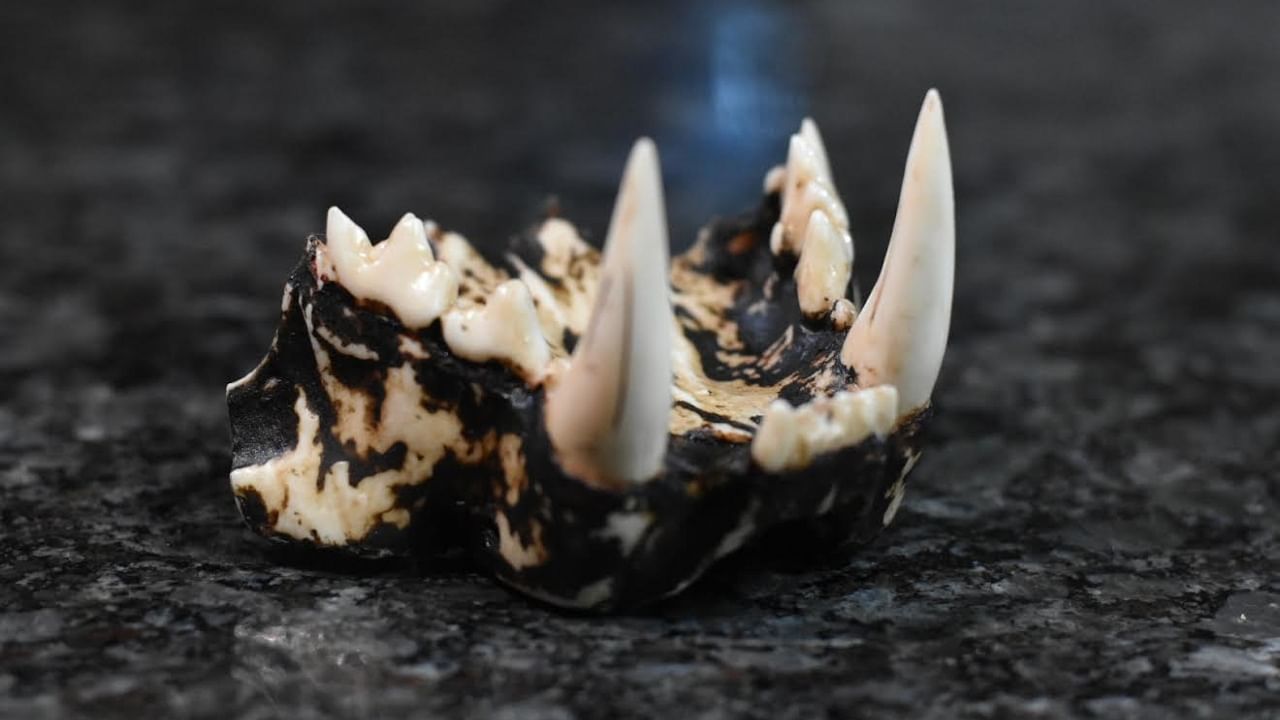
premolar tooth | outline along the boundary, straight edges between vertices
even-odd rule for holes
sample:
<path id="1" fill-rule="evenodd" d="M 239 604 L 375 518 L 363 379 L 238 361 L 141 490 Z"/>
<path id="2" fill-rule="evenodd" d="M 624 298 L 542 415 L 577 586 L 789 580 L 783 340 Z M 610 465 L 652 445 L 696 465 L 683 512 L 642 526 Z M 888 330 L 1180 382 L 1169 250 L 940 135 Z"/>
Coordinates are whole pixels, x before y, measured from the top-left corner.
<path id="1" fill-rule="evenodd" d="M 356 297 L 380 302 L 389 307 L 406 326 L 416 328 L 427 327 L 452 305 L 457 295 L 457 278 L 449 268 L 442 263 L 435 262 L 423 223 L 412 214 L 406 214 L 399 222 L 387 240 L 373 247 L 365 231 L 336 207 L 331 207 L 327 219 L 325 250 L 340 283 Z"/>
<path id="2" fill-rule="evenodd" d="M 823 142 L 814 122 L 806 117 L 799 132 L 791 136 L 785 168 L 785 183 L 782 193 L 780 217 L 772 232 L 770 246 L 775 254 L 786 250 L 796 254 L 800 253 L 807 234 L 807 223 L 814 209 L 821 209 L 836 227 L 847 232 L 848 226 L 847 213 L 835 190 L 829 163 Z"/>
<path id="3" fill-rule="evenodd" d="M 808 318 L 819 318 L 828 314 L 836 300 L 844 297 L 850 278 L 853 259 L 852 241 L 848 234 L 834 226 L 824 211 L 815 209 L 811 214 L 807 224 L 806 235 L 794 273 L 800 308 Z"/>
<path id="4" fill-rule="evenodd" d="M 567 370 L 552 383 L 545 405 L 547 429 L 564 469 L 586 481 L 603 487 L 648 480 L 660 473 L 668 439 L 671 408 L 672 315 L 668 283 L 668 237 L 659 162 L 653 142 L 642 138 L 633 148 L 626 164 L 605 245 L 599 288 L 588 327 L 578 343 Z"/>
<path id="5" fill-rule="evenodd" d="M 446 313 L 442 320 L 443 337 L 453 353 L 473 362 L 500 361 L 514 368 L 528 383 L 536 385 L 541 381 L 551 359 L 549 346 L 542 331 L 530 291 L 522 280 L 512 279 L 501 284 L 489 294 L 485 305 L 464 309 L 455 308 Z"/>
<path id="6" fill-rule="evenodd" d="M 896 220 L 880 277 L 845 339 L 841 357 L 845 364 L 857 372 L 857 384 L 862 387 L 889 384 L 897 386 L 903 414 L 927 404 L 936 380 L 946 347 L 953 295 L 955 242 L 954 203 L 949 151 L 941 102 L 936 90 L 930 90 L 923 103 L 909 150 Z"/>
<path id="7" fill-rule="evenodd" d="M 825 145 L 822 139 L 816 123 L 812 118 L 807 117 L 802 120 L 800 132 L 800 136 L 807 141 L 814 155 L 821 178 L 828 183 L 833 183 L 829 160 L 825 149 Z"/>

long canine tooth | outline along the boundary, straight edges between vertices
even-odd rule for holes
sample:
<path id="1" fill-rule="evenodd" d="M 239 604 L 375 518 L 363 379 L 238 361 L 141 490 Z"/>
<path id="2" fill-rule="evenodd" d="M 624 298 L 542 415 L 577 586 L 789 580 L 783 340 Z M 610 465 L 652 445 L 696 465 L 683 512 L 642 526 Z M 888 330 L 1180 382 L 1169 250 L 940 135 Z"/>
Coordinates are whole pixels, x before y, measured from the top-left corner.
<path id="1" fill-rule="evenodd" d="M 673 319 L 668 288 L 668 236 L 658 156 L 653 142 L 646 138 L 636 142 L 627 161 L 605 245 L 600 284 L 591 318 L 566 370 L 554 382 L 548 392 L 545 409 L 548 434 L 566 471 L 602 488 L 649 480 L 660 472 L 668 439 L 671 407 L 671 364 Z"/>
<path id="2" fill-rule="evenodd" d="M 822 317 L 829 313 L 837 299 L 844 297 L 850 278 L 853 259 L 852 241 L 848 234 L 834 226 L 824 211 L 815 208 L 808 221 L 805 240 L 794 272 L 800 308 L 810 318 Z"/>
<path id="3" fill-rule="evenodd" d="M 928 403 L 944 355 L 949 329 L 954 282 L 955 240 L 954 203 L 949 151 L 941 101 L 936 90 L 930 90 L 924 101 L 909 150 L 896 220 L 881 274 L 845 340 L 841 357 L 845 364 L 855 370 L 859 387 L 889 384 L 897 387 L 902 415 Z"/>

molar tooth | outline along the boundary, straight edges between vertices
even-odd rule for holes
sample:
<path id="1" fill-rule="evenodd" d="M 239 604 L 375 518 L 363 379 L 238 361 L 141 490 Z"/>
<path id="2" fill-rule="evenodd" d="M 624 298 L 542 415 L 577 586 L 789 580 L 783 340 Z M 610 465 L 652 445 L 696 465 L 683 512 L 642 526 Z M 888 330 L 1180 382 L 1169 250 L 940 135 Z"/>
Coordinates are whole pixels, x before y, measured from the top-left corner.
<path id="1" fill-rule="evenodd" d="M 553 382 L 545 402 L 547 430 L 566 471 L 601 487 L 650 480 L 661 471 L 668 439 L 671 408 L 672 315 L 668 283 L 668 237 L 659 162 L 655 146 L 648 138 L 637 141 L 628 159 L 605 244 L 600 283 L 590 321 L 565 372 Z"/>
<path id="2" fill-rule="evenodd" d="M 845 339 L 841 356 L 845 364 L 857 371 L 857 384 L 862 387 L 889 384 L 897 386 L 903 414 L 927 404 L 944 356 L 949 328 L 953 290 L 955 241 L 954 204 L 949 151 L 941 102 L 936 90 L 930 90 L 924 101 L 909 150 L 896 220 L 880 277 Z"/>
<path id="3" fill-rule="evenodd" d="M 325 249 L 340 283 L 356 297 L 377 301 L 389 307 L 406 327 L 417 328 L 428 326 L 453 304 L 457 295 L 457 278 L 449 268 L 442 263 L 435 262 L 423 223 L 412 214 L 406 214 L 397 225 L 388 239 L 376 246 L 371 246 L 366 232 L 336 207 L 331 207 L 328 214 Z"/>
<path id="4" fill-rule="evenodd" d="M 463 309 L 453 308 L 442 317 L 443 337 L 453 353 L 468 360 L 479 362 L 494 360 L 502 361 L 513 367 L 532 385 L 541 382 L 551 358 L 548 344 L 542 330 L 530 291 L 522 280 L 512 279 L 499 285 L 488 297 L 485 305 Z"/>
<path id="5" fill-rule="evenodd" d="M 808 318 L 820 318 L 828 313 L 837 299 L 844 297 L 850 278 L 853 259 L 852 241 L 846 232 L 837 228 L 822 210 L 815 209 L 808 219 L 805 238 L 794 273 L 800 307 Z"/>
<path id="6" fill-rule="evenodd" d="M 425 224 L 412 213 L 406 213 L 393 229 L 387 240 L 373 248 L 374 259 L 396 255 L 399 261 L 413 262 L 419 259 L 434 261 L 434 255 L 428 242 Z"/>

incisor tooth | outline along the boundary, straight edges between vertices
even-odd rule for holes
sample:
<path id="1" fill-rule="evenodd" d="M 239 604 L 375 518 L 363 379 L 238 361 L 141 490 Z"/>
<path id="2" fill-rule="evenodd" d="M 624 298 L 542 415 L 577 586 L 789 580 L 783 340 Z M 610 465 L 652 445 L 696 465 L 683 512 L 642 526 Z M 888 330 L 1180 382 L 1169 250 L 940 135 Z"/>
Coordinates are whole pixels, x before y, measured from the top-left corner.
<path id="1" fill-rule="evenodd" d="M 407 213 L 396 226 L 388 239 L 376 246 L 372 246 L 365 231 L 335 206 L 328 211 L 325 250 L 341 284 L 356 297 L 376 301 L 388 306 L 405 325 L 412 328 L 427 327 L 452 305 L 457 295 L 457 280 L 452 271 L 442 263 L 435 263 L 422 221 Z"/>
<path id="2" fill-rule="evenodd" d="M 752 442 L 751 451 L 753 460 L 763 469 L 774 473 L 806 467 L 816 456 L 859 443 L 873 435 L 882 437 L 890 433 L 897 416 L 898 393 L 891 385 L 874 388 L 855 391 L 841 391 L 832 396 L 816 398 L 798 407 L 793 407 L 783 399 L 776 400 L 765 410 Z"/>
<path id="3" fill-rule="evenodd" d="M 809 318 L 819 318 L 828 314 L 836 300 L 844 297 L 850 279 L 853 257 L 852 242 L 847 233 L 835 227 L 823 211 L 815 209 L 808 220 L 805 238 L 800 257 L 794 272 L 800 308 Z"/>
<path id="4" fill-rule="evenodd" d="M 643 138 L 635 144 L 626 164 L 605 245 L 600 284 L 589 324 L 578 344 L 567 370 L 551 384 L 546 401 L 546 426 L 563 468 L 584 480 L 603 487 L 652 479 L 661 469 L 668 439 L 671 408 L 672 315 L 667 277 L 668 237 L 658 156 L 652 141 Z"/>
<path id="5" fill-rule="evenodd" d="M 856 371 L 858 386 L 896 385 L 903 415 L 928 403 L 945 351 L 949 328 L 953 290 L 955 242 L 954 203 L 949 152 L 941 101 L 936 90 L 930 90 L 924 101 L 909 150 L 896 220 L 880 276 L 845 340 L 841 357 L 845 364 Z"/>

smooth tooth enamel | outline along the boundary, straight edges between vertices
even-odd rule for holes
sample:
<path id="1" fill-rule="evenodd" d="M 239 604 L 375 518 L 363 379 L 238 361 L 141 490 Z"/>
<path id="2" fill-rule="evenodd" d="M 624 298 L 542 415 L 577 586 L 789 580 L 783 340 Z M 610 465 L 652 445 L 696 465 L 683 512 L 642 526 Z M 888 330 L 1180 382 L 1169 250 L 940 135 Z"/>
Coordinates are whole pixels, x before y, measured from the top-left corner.
<path id="1" fill-rule="evenodd" d="M 847 331 L 852 325 L 856 317 L 856 310 L 852 302 L 846 298 L 842 297 L 836 300 L 832 308 L 831 315 L 832 328 L 836 331 L 840 332 Z"/>
<path id="2" fill-rule="evenodd" d="M 365 231 L 337 208 L 332 206 L 328 213 L 324 251 L 341 285 L 358 298 L 380 302 L 390 308 L 403 324 L 411 328 L 422 328 L 432 324 L 457 298 L 458 279 L 448 267 L 435 261 L 422 221 L 408 213 L 399 222 L 387 240 L 373 247 Z"/>
<path id="3" fill-rule="evenodd" d="M 812 118 L 806 117 L 802 121 L 799 135 L 807 142 L 815 160 L 815 165 L 820 177 L 829 184 L 833 184 L 833 177 L 825 147 L 816 123 Z"/>
<path id="4" fill-rule="evenodd" d="M 798 133 L 791 136 L 786 167 L 786 175 L 778 224 L 781 228 L 779 242 L 779 251 L 786 250 L 798 254 L 803 238 L 805 227 L 812 208 L 812 195 L 809 203 L 800 200 L 815 182 L 821 183 L 819 176 L 820 168 L 813 148 Z M 808 208 L 802 211 L 801 204 Z"/>
<path id="5" fill-rule="evenodd" d="M 636 143 L 627 162 L 606 241 L 599 286 L 590 323 L 577 345 L 568 369 L 550 385 L 546 402 L 547 429 L 564 469 L 587 482 L 615 488 L 620 482 L 648 481 L 660 473 L 667 444 L 672 401 L 672 328 L 674 321 L 669 298 L 667 228 L 658 156 L 652 141 L 643 138 Z"/>
<path id="6" fill-rule="evenodd" d="M 857 391 L 841 391 L 832 396 L 816 398 L 799 407 L 793 407 L 783 400 L 776 400 L 767 408 L 752 442 L 751 452 L 755 463 L 766 471 L 775 473 L 807 467 L 817 456 L 860 443 L 872 435 L 883 437 L 892 431 L 898 412 L 898 393 L 893 386 L 884 385 Z"/>
<path id="7" fill-rule="evenodd" d="M 805 239 L 799 260 L 794 271 L 800 308 L 809 318 L 819 318 L 829 313 L 837 299 L 843 298 L 850 279 L 853 257 L 852 241 L 848 234 L 834 226 L 823 211 L 815 209 L 808 220 Z"/>
<path id="8" fill-rule="evenodd" d="M 950 321 L 954 277 L 955 245 L 954 203 L 949 152 L 941 101 L 936 90 L 930 90 L 924 101 L 909 150 L 896 220 L 880 276 L 846 338 L 841 356 L 844 363 L 856 371 L 858 386 L 893 385 L 898 388 L 903 414 L 927 404 L 936 380 L 946 347 Z"/>
<path id="9" fill-rule="evenodd" d="M 542 381 L 551 358 L 550 349 L 543 333 L 530 291 L 522 280 L 512 279 L 498 285 L 488 297 L 485 305 L 466 308 L 454 308 L 447 312 L 442 319 L 443 336 L 451 351 L 462 358 L 476 362 L 498 361 L 512 367 L 532 386 Z"/>
<path id="10" fill-rule="evenodd" d="M 799 304 L 804 314 L 811 319 L 818 319 L 832 311 L 835 300 L 844 297 L 852 271 L 853 245 L 849 234 L 847 213 L 835 190 L 830 165 L 821 135 L 812 119 L 805 118 L 798 133 L 791 136 L 784 173 L 780 217 L 771 230 L 769 242 L 773 254 L 788 252 L 800 257 L 795 272 Z M 766 189 L 776 177 L 772 171 L 766 179 Z M 819 247 L 808 249 L 811 242 L 819 242 Z"/>

